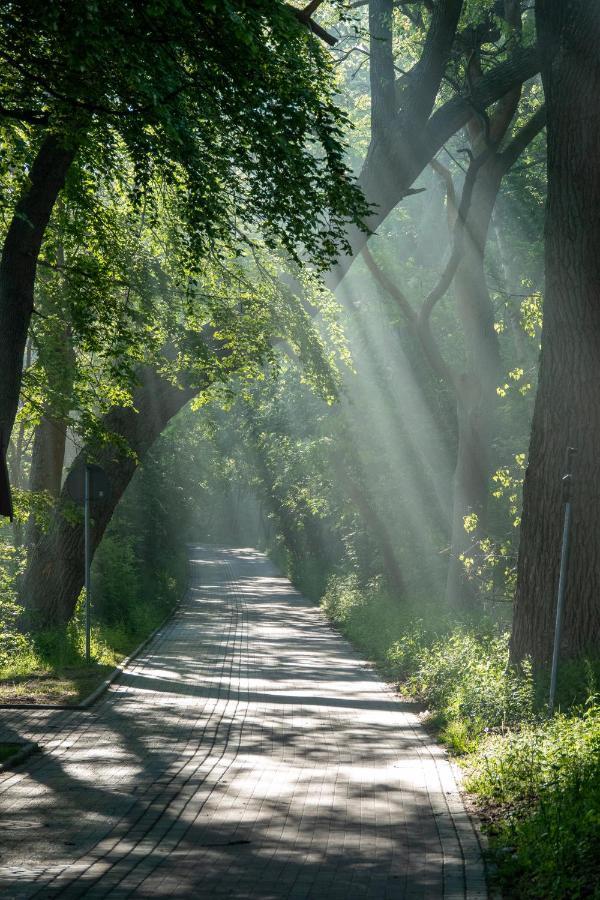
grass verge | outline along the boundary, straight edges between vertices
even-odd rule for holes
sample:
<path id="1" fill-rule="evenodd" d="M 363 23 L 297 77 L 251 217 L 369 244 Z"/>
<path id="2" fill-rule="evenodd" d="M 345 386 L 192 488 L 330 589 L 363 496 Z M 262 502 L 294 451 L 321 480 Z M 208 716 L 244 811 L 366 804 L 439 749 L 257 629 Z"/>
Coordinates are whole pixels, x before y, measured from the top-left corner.
<path id="1" fill-rule="evenodd" d="M 184 588 L 186 572 L 182 571 L 180 580 L 172 579 L 140 596 L 121 597 L 121 605 L 109 616 L 101 617 L 103 610 L 100 601 L 98 605 L 99 615 L 92 629 L 91 640 L 91 662 L 87 663 L 85 657 L 85 641 L 83 595 L 80 600 L 74 618 L 67 626 L 24 635 L 5 622 L 4 629 L 0 620 L 0 703 L 69 704 L 75 705 L 84 699 L 104 681 L 113 669 L 157 628 L 173 608 Z"/>
<path id="2" fill-rule="evenodd" d="M 162 607 L 147 609 L 145 615 L 137 621 L 135 628 L 95 626 L 92 632 L 91 647 L 91 660 L 88 664 L 85 659 L 85 639 L 80 615 L 64 629 L 47 630 L 30 636 L 19 651 L 0 667 L 0 703 L 78 704 L 101 684 L 121 661 L 126 657 L 161 624 L 169 610 Z"/>

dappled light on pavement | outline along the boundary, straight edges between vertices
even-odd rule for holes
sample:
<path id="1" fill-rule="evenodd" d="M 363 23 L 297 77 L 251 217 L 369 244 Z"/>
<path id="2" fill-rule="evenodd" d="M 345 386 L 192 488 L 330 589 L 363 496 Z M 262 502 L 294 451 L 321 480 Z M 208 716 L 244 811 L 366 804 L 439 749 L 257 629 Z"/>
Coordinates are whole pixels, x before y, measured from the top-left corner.
<path id="1" fill-rule="evenodd" d="M 42 750 L 13 772 L 0 776 L 0 889 L 3 897 L 116 897 L 357 898 L 473 898 L 486 896 L 477 839 L 460 799 L 454 774 L 443 750 L 424 733 L 413 707 L 401 702 L 328 624 L 318 609 L 298 594 L 264 556 L 250 549 L 191 548 L 189 594 L 175 616 L 97 705 L 88 711 L 12 711 L 5 714 L 0 738 L 38 740 Z"/>

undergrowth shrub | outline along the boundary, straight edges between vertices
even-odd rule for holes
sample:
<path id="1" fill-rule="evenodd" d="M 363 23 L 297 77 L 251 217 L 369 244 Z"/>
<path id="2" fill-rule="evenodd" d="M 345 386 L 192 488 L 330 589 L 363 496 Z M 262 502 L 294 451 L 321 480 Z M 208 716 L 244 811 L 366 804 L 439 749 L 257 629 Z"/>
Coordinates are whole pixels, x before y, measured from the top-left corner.
<path id="1" fill-rule="evenodd" d="M 92 610 L 91 657 L 99 665 L 114 666 L 122 656 L 127 654 L 161 623 L 185 589 L 187 566 L 185 545 L 150 565 L 136 555 L 136 538 L 112 534 L 108 531 L 96 555 L 92 573 Z M 14 561 L 10 567 L 2 557 L 3 546 L 0 542 L 0 678 L 9 681 L 54 671 L 77 668 L 85 664 L 85 593 L 81 592 L 73 617 L 68 624 L 32 633 L 24 633 L 19 626 L 20 607 L 17 602 L 16 580 L 23 566 Z M 15 551 L 9 548 L 14 557 Z"/>
<path id="2" fill-rule="evenodd" d="M 381 581 L 374 579 L 364 584 L 355 573 L 344 576 L 334 575 L 329 578 L 326 591 L 321 600 L 321 605 L 327 615 L 358 646 L 379 663 L 389 677 L 396 678 L 401 652 L 398 646 L 398 659 L 392 660 L 388 653 L 393 642 L 401 636 L 407 671 L 411 668 L 408 661 L 410 652 L 420 645 L 421 637 L 428 631 L 423 618 L 415 618 L 415 607 L 401 604 L 384 589 Z"/>
<path id="3" fill-rule="evenodd" d="M 121 627 L 126 629 L 130 626 L 136 610 L 143 601 L 140 595 L 140 581 L 139 568 L 132 543 L 109 533 L 105 536 L 97 555 L 94 565 L 94 607 L 96 615 L 107 627 Z"/>
<path id="4" fill-rule="evenodd" d="M 439 724 L 444 726 L 443 737 L 458 750 L 463 751 L 473 748 L 477 739 L 488 729 L 503 729 L 510 724 L 533 721 L 534 715 L 534 688 L 530 668 L 526 666 L 518 673 L 508 666 L 508 633 L 494 634 L 492 630 L 480 632 L 468 627 L 457 625 L 441 638 L 428 645 L 420 645 L 414 672 L 406 680 L 410 693 L 424 701 L 437 715 Z M 394 649 L 393 645 L 389 652 L 393 659 Z"/>
<path id="5" fill-rule="evenodd" d="M 472 748 L 478 738 L 487 729 L 502 728 L 519 721 L 532 721 L 534 717 L 534 691 L 533 680 L 527 666 L 518 674 L 508 666 L 508 635 L 501 626 L 485 620 L 474 621 L 440 612 L 425 601 L 399 602 L 374 581 L 362 586 L 355 575 L 332 577 L 322 601 L 323 610 L 354 642 L 379 663 L 386 677 L 396 682 L 404 692 L 416 697 L 424 703 L 444 730 L 443 737 L 456 751 L 464 752 Z"/>
<path id="6" fill-rule="evenodd" d="M 181 544 L 176 550 L 157 559 L 146 559 L 143 550 L 139 552 L 134 538 L 129 538 L 120 533 L 109 533 L 105 537 L 95 559 L 93 601 L 94 619 L 98 640 L 123 653 L 132 649 L 132 645 L 138 642 L 159 625 L 183 593 L 187 576 L 187 554 L 185 545 Z"/>
<path id="7" fill-rule="evenodd" d="M 500 881 L 507 896 L 519 898 L 557 898 L 600 897 L 600 714 L 600 704 L 591 701 L 580 715 L 558 715 L 548 721 L 527 725 L 502 737 L 490 736 L 473 758 L 473 771 L 467 784 L 495 811 L 492 846 Z"/>
<path id="8" fill-rule="evenodd" d="M 24 557 L 23 552 L 13 546 L 8 538 L 3 533 L 8 529 L 0 527 L 0 670 L 9 665 L 17 658 L 23 659 L 30 656 L 34 652 L 30 640 L 19 630 L 18 621 L 21 610 L 17 602 L 17 593 L 16 586 L 18 577 L 22 570 Z"/>

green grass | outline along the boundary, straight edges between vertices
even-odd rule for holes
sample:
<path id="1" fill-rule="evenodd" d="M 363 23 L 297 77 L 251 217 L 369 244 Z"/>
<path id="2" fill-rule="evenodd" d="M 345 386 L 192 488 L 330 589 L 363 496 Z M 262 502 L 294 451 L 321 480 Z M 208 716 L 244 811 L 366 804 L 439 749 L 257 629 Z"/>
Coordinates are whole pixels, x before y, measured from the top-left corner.
<path id="1" fill-rule="evenodd" d="M 469 774 L 467 784 L 475 796 L 490 837 L 490 855 L 496 865 L 497 883 L 506 898 L 561 900 L 567 898 L 600 897 L 600 707 L 595 698 L 600 677 L 599 659 L 572 661 L 561 666 L 558 698 L 562 711 L 550 721 L 546 718 L 547 672 L 535 678 L 526 666 L 518 673 L 508 665 L 508 632 L 505 622 L 448 615 L 422 597 L 418 602 L 398 602 L 376 584 L 361 585 L 355 576 L 332 578 L 321 603 L 326 613 L 349 639 L 377 664 L 386 678 L 396 683 L 401 693 L 420 701 L 443 741 L 458 755 Z"/>
<path id="2" fill-rule="evenodd" d="M 173 581 L 158 593 L 148 593 L 129 598 L 127 603 L 123 604 L 121 622 L 111 616 L 111 625 L 100 620 L 94 623 L 91 636 L 91 662 L 86 664 L 83 616 L 83 597 L 80 601 L 74 618 L 67 626 L 29 634 L 15 633 L 6 623 L 3 630 L 0 622 L 0 703 L 40 703 L 77 704 L 98 687 L 120 661 L 128 655 L 161 623 L 172 608 L 183 586 Z"/>
<path id="3" fill-rule="evenodd" d="M 112 627 L 96 624 L 92 631 L 90 664 L 85 661 L 85 639 L 80 615 L 65 628 L 44 631 L 28 636 L 28 640 L 0 666 L 0 702 L 76 704 L 89 695 L 125 657 L 131 653 L 164 620 L 167 610 L 162 606 L 145 608 L 144 615 L 138 616 L 134 628 Z"/>
<path id="4" fill-rule="evenodd" d="M 80 667 L 53 667 L 51 663 L 45 665 L 39 664 L 23 674 L 16 676 L 12 673 L 6 674 L 0 670 L 0 702 L 5 703 L 71 704 L 75 705 L 85 698 L 107 677 L 113 667 L 99 664 L 93 661 L 88 665 L 84 664 Z"/>
<path id="5" fill-rule="evenodd" d="M 478 795 L 490 822 L 491 854 L 498 869 L 498 879 L 507 897 L 524 898 L 563 898 L 600 897 L 600 706 L 593 702 L 578 714 L 559 715 L 548 721 L 526 726 L 500 737 L 491 737 L 484 742 L 472 759 L 472 771 L 466 786 Z"/>

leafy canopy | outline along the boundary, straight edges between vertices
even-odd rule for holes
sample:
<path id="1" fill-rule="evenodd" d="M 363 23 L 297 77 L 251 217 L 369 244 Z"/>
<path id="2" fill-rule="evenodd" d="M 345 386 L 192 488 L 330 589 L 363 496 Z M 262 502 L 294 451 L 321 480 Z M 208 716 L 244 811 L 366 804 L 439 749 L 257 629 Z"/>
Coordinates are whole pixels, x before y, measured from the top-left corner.
<path id="1" fill-rule="evenodd" d="M 325 267 L 345 244 L 344 223 L 362 219 L 366 206 L 344 162 L 346 117 L 334 103 L 331 64 L 325 51 L 282 0 L 155 0 L 148 2 L 97 0 L 35 0 L 0 6 L 0 109 L 5 140 L 20 148 L 24 139 L 36 143 L 49 129 L 78 144 L 80 158 L 97 160 L 100 148 L 105 170 L 118 164 L 125 149 L 134 170 L 127 189 L 146 203 L 149 215 L 163 185 L 176 186 L 186 224 L 191 254 L 201 253 L 247 229 L 259 228 L 272 244 L 280 242 L 292 256 L 307 255 L 316 265 Z"/>

